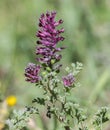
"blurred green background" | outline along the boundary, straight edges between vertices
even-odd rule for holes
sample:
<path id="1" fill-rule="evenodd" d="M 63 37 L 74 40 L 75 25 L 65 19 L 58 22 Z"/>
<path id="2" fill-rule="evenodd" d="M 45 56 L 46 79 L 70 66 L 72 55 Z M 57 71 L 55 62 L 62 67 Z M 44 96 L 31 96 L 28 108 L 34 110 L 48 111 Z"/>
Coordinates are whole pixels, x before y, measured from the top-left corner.
<path id="1" fill-rule="evenodd" d="M 110 0 L 30 0 L 0 0 L 0 98 L 5 99 L 9 95 L 16 95 L 18 100 L 17 101 L 17 107 L 21 106 L 23 107 L 28 104 L 30 104 L 32 99 L 40 94 L 38 89 L 31 84 L 25 82 L 24 73 L 24 69 L 28 62 L 32 62 L 36 63 L 35 59 L 36 57 L 35 53 L 36 41 L 37 39 L 35 35 L 38 28 L 38 20 L 41 14 L 47 11 L 57 10 L 57 19 L 63 18 L 64 22 L 62 26 L 63 26 L 65 30 L 64 37 L 66 38 L 64 42 L 59 44 L 68 47 L 62 52 L 63 57 L 62 62 L 64 66 L 68 66 L 73 62 L 78 61 L 84 63 L 84 68 L 80 76 L 81 87 L 74 90 L 72 99 L 73 98 L 79 102 L 83 105 L 90 106 L 100 106 L 104 105 L 109 106 L 110 102 Z"/>

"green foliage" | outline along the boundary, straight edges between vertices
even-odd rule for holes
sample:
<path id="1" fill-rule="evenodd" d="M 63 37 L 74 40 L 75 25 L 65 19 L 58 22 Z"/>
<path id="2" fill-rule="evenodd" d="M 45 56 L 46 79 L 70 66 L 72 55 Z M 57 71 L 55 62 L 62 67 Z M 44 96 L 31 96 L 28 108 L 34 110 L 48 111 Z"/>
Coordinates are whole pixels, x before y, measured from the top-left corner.
<path id="1" fill-rule="evenodd" d="M 74 87 L 78 87 L 74 84 L 78 84 L 77 83 L 76 79 L 73 84 L 73 86 L 67 87 L 64 86 L 61 80 L 58 79 L 58 73 L 49 71 L 48 72 L 48 69 L 45 70 L 46 74 L 42 73 L 42 79 L 36 86 L 41 88 L 43 91 L 43 95 L 40 97 L 34 98 L 32 101 L 32 103 L 36 103 L 37 107 L 39 103 L 39 105 L 43 105 L 46 110 L 46 116 L 50 119 L 53 117 L 58 120 L 65 129 L 66 130 L 70 130 L 74 129 L 79 130 L 89 130 L 90 128 L 89 124 L 88 119 L 89 121 L 89 117 L 92 121 L 92 116 L 87 117 L 87 111 L 84 111 L 88 108 L 81 108 L 81 106 L 74 101 L 69 100 L 67 99 L 71 92 L 72 94 Z M 20 129 L 20 130 L 25 127 L 26 127 L 26 123 L 27 123 L 29 119 L 32 114 L 40 114 L 40 108 L 36 109 L 36 107 L 27 107 L 27 110 L 21 113 L 17 112 L 19 113 L 14 112 L 14 117 L 10 120 L 8 120 L 8 122 L 10 129 Z M 102 124 L 110 120 L 107 114 L 108 110 L 108 108 L 106 107 L 102 107 L 95 115 L 95 117 L 93 123 L 92 123 L 95 128 L 99 128 L 96 130 L 102 130 Z M 78 63 L 74 64 L 72 63 L 71 67 L 73 68 L 71 70 L 68 66 L 65 70 L 68 72 L 66 73 L 72 73 L 74 76 L 76 78 L 82 68 L 83 65 L 81 63 L 77 62 Z M 87 125 L 86 122 L 88 122 L 88 123 Z"/>
<path id="2" fill-rule="evenodd" d="M 93 123 L 95 125 L 96 129 L 97 127 L 102 130 L 102 124 L 108 121 L 109 120 L 108 113 L 108 108 L 106 107 L 102 107 L 102 109 L 101 107 L 99 111 L 98 109 L 98 111 L 95 115 Z"/>
<path id="3" fill-rule="evenodd" d="M 27 123 L 28 123 L 30 118 L 31 118 L 33 114 L 38 114 L 38 109 L 37 109 L 34 107 L 26 107 L 26 109 L 24 110 L 20 110 L 18 111 L 14 110 L 13 113 L 13 117 L 10 117 L 12 118 L 7 120 L 8 127 L 9 125 L 9 130 L 21 130 L 25 128 L 26 126 L 27 128 Z"/>

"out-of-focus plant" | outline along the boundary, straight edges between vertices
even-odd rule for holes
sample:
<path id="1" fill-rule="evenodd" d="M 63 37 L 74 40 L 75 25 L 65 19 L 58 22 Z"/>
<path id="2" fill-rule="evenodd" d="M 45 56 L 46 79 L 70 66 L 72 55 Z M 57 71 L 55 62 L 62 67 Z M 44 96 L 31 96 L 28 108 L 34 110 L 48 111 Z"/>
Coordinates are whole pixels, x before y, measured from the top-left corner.
<path id="1" fill-rule="evenodd" d="M 9 116 L 12 110 L 9 109 L 12 108 L 14 105 L 15 107 L 15 105 L 17 101 L 17 100 L 16 96 L 12 95 L 11 95 L 9 96 L 5 99 L 2 99 L 0 103 L 0 130 L 6 129 L 6 123 L 5 122 Z"/>
<path id="2" fill-rule="evenodd" d="M 72 63 L 70 67 L 65 68 L 65 75 L 61 77 L 59 75 L 61 71 L 63 65 L 59 63 L 62 57 L 63 57 L 60 53 L 66 47 L 56 47 L 59 42 L 64 40 L 64 37 L 60 35 L 64 32 L 64 28 L 58 29 L 56 27 L 64 22 L 60 19 L 59 21 L 55 21 L 56 13 L 57 12 L 47 12 L 46 14 L 42 14 L 39 20 L 39 29 L 36 35 L 39 39 L 37 42 L 36 53 L 39 64 L 37 65 L 33 63 L 29 63 L 25 69 L 25 73 L 26 81 L 30 82 L 36 85 L 37 87 L 42 89 L 44 93 L 39 97 L 36 98 L 32 100 L 32 103 L 36 103 L 42 105 L 43 105 L 46 110 L 46 115 L 48 118 L 52 118 L 52 116 L 59 121 L 64 128 L 66 130 L 78 129 L 79 130 L 89 130 L 89 125 L 86 124 L 87 120 L 88 122 L 88 117 L 84 108 L 83 110 L 78 103 L 70 100 L 69 97 L 73 92 L 74 88 L 79 86 L 78 77 L 79 73 L 82 69 L 83 66 L 82 63 L 76 62 L 77 63 Z M 30 106 L 32 107 L 27 107 L 25 111 L 21 112 L 14 112 L 14 114 L 13 119 L 9 120 L 8 121 L 8 122 L 10 129 L 22 130 L 26 125 L 26 121 L 27 123 L 29 119 L 32 114 L 38 114 L 41 112 L 40 109 Z M 102 108 L 98 114 L 96 114 L 96 117 L 94 121 L 93 120 L 93 125 L 99 129 L 96 130 L 102 130 L 102 122 L 103 123 L 109 120 L 109 119 L 106 114 L 107 114 L 107 109 Z M 97 127 L 97 126 L 101 126 L 101 127 Z"/>
<path id="3" fill-rule="evenodd" d="M 99 110 L 97 110 L 99 111 L 95 114 L 93 122 L 92 122 L 96 129 L 102 130 L 102 124 L 109 120 L 107 113 L 108 109 L 107 107 L 103 107 Z"/>

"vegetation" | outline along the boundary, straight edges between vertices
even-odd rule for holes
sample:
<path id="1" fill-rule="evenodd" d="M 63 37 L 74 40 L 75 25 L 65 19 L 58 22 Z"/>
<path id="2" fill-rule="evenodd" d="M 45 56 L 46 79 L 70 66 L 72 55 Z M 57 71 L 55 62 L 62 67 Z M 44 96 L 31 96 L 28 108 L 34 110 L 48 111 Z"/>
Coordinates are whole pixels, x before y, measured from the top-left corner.
<path id="1" fill-rule="evenodd" d="M 12 112 L 14 108 L 16 111 L 21 110 L 26 106 L 32 106 L 32 98 L 39 97 L 42 93 L 42 91 L 33 85 L 25 82 L 24 73 L 24 69 L 28 62 L 35 62 L 35 53 L 36 41 L 39 39 L 36 39 L 36 32 L 38 29 L 38 20 L 40 16 L 43 12 L 55 10 L 57 11 L 57 19 L 61 18 L 65 21 L 62 26 L 65 28 L 65 33 L 63 34 L 66 38 L 63 44 L 66 48 L 62 53 L 63 57 L 61 61 L 63 68 L 70 65 L 72 62 L 76 62 L 78 61 L 83 63 L 84 67 L 78 78 L 81 84 L 81 86 L 74 88 L 73 93 L 69 98 L 69 100 L 79 103 L 82 108 L 87 108 L 86 114 L 90 116 L 103 106 L 109 107 L 110 102 L 109 98 L 110 96 L 109 92 L 110 78 L 110 69 L 109 65 L 110 63 L 109 57 L 110 53 L 109 49 L 110 45 L 109 41 L 110 41 L 109 21 L 110 19 L 109 13 L 110 9 L 110 4 L 109 0 L 82 0 L 84 1 L 76 0 L 43 0 L 39 1 L 32 0 L 31 2 L 26 0 L 23 1 L 5 0 L 0 1 L 0 14 L 1 18 L 0 25 L 0 63 L 0 129 L 6 130 L 8 126 L 4 122 L 13 115 Z M 45 130 L 52 129 L 56 130 L 56 125 L 58 129 L 62 129 L 60 124 L 55 120 L 50 120 L 45 117 L 45 111 L 40 107 L 43 113 L 39 116 L 34 116 L 31 120 L 28 128 L 22 128 L 25 129 L 40 129 Z M 12 95 L 17 98 L 17 103 L 11 106 L 7 103 L 7 99 Z M 110 128 L 109 124 L 105 123 L 102 129 L 107 130 Z M 89 124 L 89 118 L 87 122 Z M 104 111 L 103 107 L 101 110 Z M 61 73 L 64 75 L 64 72 Z M 96 116 L 100 114 L 96 114 Z M 99 123 L 100 121 L 96 122 Z"/>

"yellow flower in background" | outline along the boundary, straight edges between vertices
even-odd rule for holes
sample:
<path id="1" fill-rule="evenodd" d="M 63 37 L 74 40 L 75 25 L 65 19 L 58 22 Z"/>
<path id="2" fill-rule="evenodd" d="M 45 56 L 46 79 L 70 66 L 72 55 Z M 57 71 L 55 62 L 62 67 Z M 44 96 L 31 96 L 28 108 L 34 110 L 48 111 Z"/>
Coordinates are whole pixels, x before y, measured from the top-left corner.
<path id="1" fill-rule="evenodd" d="M 17 100 L 18 99 L 14 96 L 8 96 L 6 99 L 7 104 L 10 106 L 14 106 L 16 104 Z"/>

